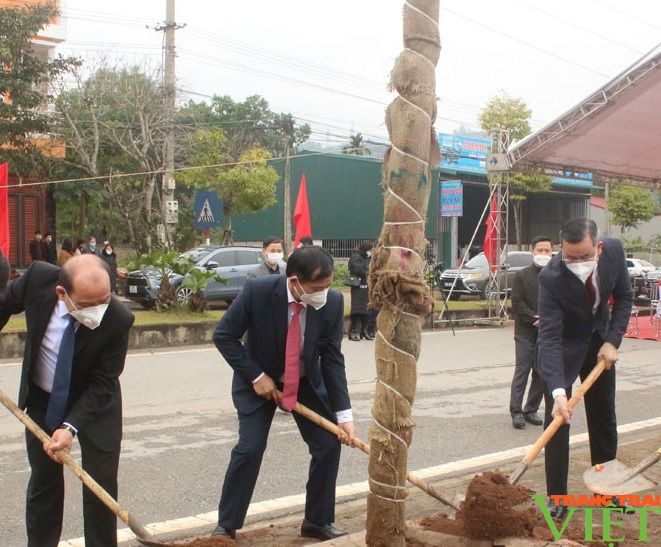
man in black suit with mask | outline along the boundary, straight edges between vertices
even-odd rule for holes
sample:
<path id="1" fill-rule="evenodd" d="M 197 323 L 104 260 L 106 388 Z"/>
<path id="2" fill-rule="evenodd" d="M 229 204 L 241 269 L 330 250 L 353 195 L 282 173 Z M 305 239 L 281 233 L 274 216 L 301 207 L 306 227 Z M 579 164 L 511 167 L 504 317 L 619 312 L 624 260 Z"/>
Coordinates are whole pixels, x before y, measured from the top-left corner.
<path id="1" fill-rule="evenodd" d="M 64 479 L 62 466 L 55 452 L 59 450 L 70 452 L 74 437 L 79 439 L 84 469 L 113 497 L 117 497 L 117 477 L 122 431 L 122 415 L 119 376 L 123 370 L 128 344 L 128 334 L 134 318 L 132 313 L 111 294 L 108 271 L 104 263 L 94 255 L 72 257 L 62 269 L 42 261 L 35 262 L 0 295 L 0 330 L 12 314 L 25 313 L 27 332 L 18 403 L 36 423 L 52 436 L 53 444 L 44 445 L 30 433 L 26 433 L 27 452 L 31 470 L 27 493 L 26 520 L 28 547 L 57 547 L 61 535 L 64 501 Z M 117 518 L 89 489 L 83 488 L 83 499 L 85 546 L 90 547 L 112 547 L 117 545 Z"/>
<path id="2" fill-rule="evenodd" d="M 297 400 L 339 426 L 345 433 L 340 439 L 298 414 L 292 414 L 303 439 L 308 445 L 311 456 L 304 520 L 301 529 L 301 536 L 328 540 L 347 533 L 334 527 L 335 489 L 340 456 L 340 441 L 351 444 L 355 434 L 341 345 L 343 334 L 344 305 L 342 295 L 329 289 L 333 278 L 333 259 L 327 251 L 318 246 L 305 246 L 294 250 L 287 262 L 286 276 L 266 276 L 249 279 L 216 328 L 212 340 L 233 370 L 232 395 L 239 419 L 239 441 L 232 451 L 222 490 L 217 526 L 211 535 L 234 537 L 235 531 L 243 526 L 257 478 L 276 406 L 280 403 L 290 412 Z M 291 345 L 290 331 L 297 332 L 296 343 Z"/>
<path id="3" fill-rule="evenodd" d="M 539 326 L 536 367 L 545 384 L 545 428 L 549 425 L 555 416 L 563 415 L 565 423 L 548 443 L 545 452 L 545 468 L 548 495 L 566 495 L 569 458 L 569 429 L 572 413 L 567 404 L 571 393 L 571 387 L 578 376 L 583 381 L 602 357 L 606 363 L 606 369 L 584 396 L 592 465 L 615 459 L 617 450 L 617 429 L 615 407 L 615 364 L 618 358 L 618 349 L 626 331 L 632 308 L 633 294 L 622 245 L 618 239 L 600 238 L 595 222 L 586 218 L 577 218 L 564 223 L 561 232 L 561 250 L 539 274 Z M 562 518 L 568 508 L 550 503 L 549 510 L 552 517 Z M 612 311 L 609 305 L 612 296 Z"/>

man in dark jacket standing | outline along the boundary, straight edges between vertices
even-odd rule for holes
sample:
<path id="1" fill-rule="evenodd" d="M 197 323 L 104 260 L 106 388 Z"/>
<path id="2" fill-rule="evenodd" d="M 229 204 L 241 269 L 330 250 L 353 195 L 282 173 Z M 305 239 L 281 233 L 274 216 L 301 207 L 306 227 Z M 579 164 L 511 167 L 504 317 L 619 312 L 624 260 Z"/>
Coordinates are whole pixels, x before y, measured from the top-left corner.
<path id="1" fill-rule="evenodd" d="M 539 275 L 539 313 L 540 317 L 536 367 L 545 384 L 545 427 L 549 426 L 555 416 L 562 415 L 565 422 L 548 443 L 545 450 L 545 463 L 547 495 L 566 495 L 569 459 L 569 425 L 573 414 L 567 403 L 577 376 L 583 381 L 602 358 L 605 362 L 605 370 L 586 393 L 584 398 L 592 466 L 615 459 L 617 451 L 617 428 L 615 406 L 615 364 L 618 359 L 618 349 L 627 328 L 632 308 L 633 292 L 621 242 L 612 238 L 600 238 L 595 221 L 583 217 L 565 222 L 561 231 L 562 252 L 554 257 Z M 568 507 L 550 504 L 549 511 L 553 518 L 562 518 Z"/>
<path id="2" fill-rule="evenodd" d="M 517 429 L 523 429 L 526 422 L 536 425 L 542 425 L 542 420 L 537 414 L 543 395 L 543 388 L 541 379 L 538 374 L 533 368 L 535 356 L 535 345 L 537 338 L 537 327 L 539 322 L 538 307 L 538 277 L 541 270 L 551 259 L 553 248 L 551 239 L 545 236 L 539 236 L 532 240 L 531 250 L 533 255 L 533 265 L 518 271 L 514 278 L 512 288 L 512 305 L 515 316 L 515 370 L 511 386 L 510 409 L 513 427 Z M 525 407 L 522 407 L 526 386 L 532 370 L 532 378 Z"/>

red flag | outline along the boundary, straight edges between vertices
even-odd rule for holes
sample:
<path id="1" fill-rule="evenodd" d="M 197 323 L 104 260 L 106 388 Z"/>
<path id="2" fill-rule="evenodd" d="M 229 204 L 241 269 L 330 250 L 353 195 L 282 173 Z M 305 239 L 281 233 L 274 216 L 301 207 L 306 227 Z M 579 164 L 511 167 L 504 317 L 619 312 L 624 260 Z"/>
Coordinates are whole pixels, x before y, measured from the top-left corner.
<path id="1" fill-rule="evenodd" d="M 9 257 L 10 247 L 9 218 L 8 184 L 8 164 L 6 163 L 0 165 L 0 248 L 6 257 Z"/>
<path id="2" fill-rule="evenodd" d="M 484 242 L 484 252 L 489 264 L 491 265 L 491 271 L 495 271 L 497 268 L 498 252 L 498 238 L 497 227 L 499 218 L 498 201 L 497 191 L 493 191 L 491 203 L 491 209 L 486 222 L 486 232 Z"/>
<path id="3" fill-rule="evenodd" d="M 294 247 L 297 248 L 301 238 L 306 236 L 310 237 L 312 236 L 306 187 L 305 174 L 303 173 L 296 203 L 293 215 L 294 222 L 296 230 L 295 235 Z"/>

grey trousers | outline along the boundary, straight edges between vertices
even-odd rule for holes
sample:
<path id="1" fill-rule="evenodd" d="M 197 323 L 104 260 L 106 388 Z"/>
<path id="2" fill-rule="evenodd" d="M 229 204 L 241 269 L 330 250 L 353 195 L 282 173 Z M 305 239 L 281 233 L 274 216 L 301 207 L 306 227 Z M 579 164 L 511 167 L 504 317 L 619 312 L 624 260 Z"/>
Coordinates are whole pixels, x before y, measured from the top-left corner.
<path id="1" fill-rule="evenodd" d="M 535 356 L 535 338 L 527 335 L 515 335 L 515 369 L 511 385 L 510 404 L 510 412 L 512 416 L 521 413 L 533 413 L 538 411 L 543 395 L 543 383 L 537 372 L 533 368 Z M 523 407 L 523 401 L 526 387 L 532 371 L 532 377 L 525 407 Z"/>

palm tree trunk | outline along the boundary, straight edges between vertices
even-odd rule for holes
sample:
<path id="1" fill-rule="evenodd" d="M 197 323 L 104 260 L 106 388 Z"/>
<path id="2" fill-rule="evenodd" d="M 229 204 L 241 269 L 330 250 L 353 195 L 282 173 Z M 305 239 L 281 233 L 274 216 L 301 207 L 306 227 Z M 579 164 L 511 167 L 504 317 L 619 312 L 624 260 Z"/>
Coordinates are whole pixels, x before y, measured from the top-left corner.
<path id="1" fill-rule="evenodd" d="M 396 61 L 391 76 L 391 86 L 399 95 L 387 108 L 386 123 L 392 144 L 385 157 L 382 172 L 382 183 L 385 189 L 384 225 L 370 265 L 370 305 L 379 309 L 375 355 L 377 374 L 376 392 L 372 411 L 373 423 L 369 433 L 371 447 L 369 465 L 370 491 L 367 508 L 367 545 L 382 547 L 403 547 L 405 543 L 405 511 L 407 451 L 412 439 L 413 420 L 411 410 L 416 388 L 416 364 L 420 349 L 422 318 L 428 314 L 433 300 L 423 276 L 424 255 L 427 244 L 424 233 L 425 219 L 432 181 L 429 164 L 436 165 L 441 158 L 433 125 L 436 115 L 435 70 L 440 51 L 438 24 L 439 0 L 408 0 L 404 9 L 404 49 Z"/>

